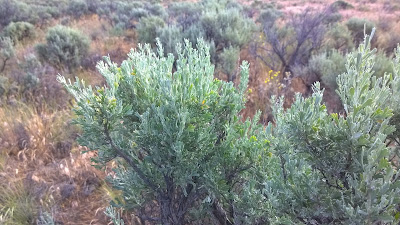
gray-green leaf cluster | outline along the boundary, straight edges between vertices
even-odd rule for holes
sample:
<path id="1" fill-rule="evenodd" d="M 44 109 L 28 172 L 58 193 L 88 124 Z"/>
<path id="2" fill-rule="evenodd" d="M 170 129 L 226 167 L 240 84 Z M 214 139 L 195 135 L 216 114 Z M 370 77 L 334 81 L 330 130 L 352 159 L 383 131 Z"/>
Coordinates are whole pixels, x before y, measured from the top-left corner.
<path id="1" fill-rule="evenodd" d="M 126 60 L 119 67 L 107 58 L 96 66 L 107 82 L 107 87 L 90 88 L 77 80 L 73 85 L 60 76 L 59 79 L 76 98 L 77 106 L 75 110 L 78 117 L 76 122 L 82 126 L 83 133 L 79 140 L 82 145 L 98 150 L 98 157 L 94 160 L 99 166 L 113 159 L 118 163 L 115 174 L 110 180 L 114 187 L 122 191 L 123 202 L 114 202 L 115 206 L 124 207 L 133 211 L 144 220 L 155 221 L 164 224 L 185 224 L 194 219 L 225 223 L 231 221 L 250 224 L 263 221 L 266 215 L 263 207 L 255 206 L 255 201 L 262 205 L 265 200 L 261 192 L 261 185 L 256 178 L 262 176 L 257 170 L 265 165 L 261 163 L 268 153 L 263 150 L 262 126 L 258 124 L 258 118 L 243 121 L 239 113 L 244 107 L 248 76 L 248 63 L 242 63 L 240 81 L 238 89 L 229 83 L 213 78 L 214 67 L 210 62 L 209 48 L 200 39 L 195 50 L 188 41 L 184 46 L 178 45 L 176 50 L 178 57 L 176 61 L 172 53 L 165 57 L 162 47 L 158 44 L 158 53 L 154 53 L 149 45 L 139 46 L 138 50 L 132 50 Z M 155 213 L 145 211 L 154 207 L 156 218 L 150 217 Z"/>
<path id="2" fill-rule="evenodd" d="M 82 145 L 99 152 L 93 160 L 99 168 L 109 161 L 115 161 L 117 165 L 109 179 L 114 188 L 120 190 L 122 198 L 113 202 L 113 206 L 131 211 L 143 221 L 165 224 L 186 224 L 190 222 L 201 224 L 377 224 L 399 222 L 398 204 L 400 191 L 398 155 L 399 139 L 399 129 L 400 63 L 400 46 L 396 51 L 396 56 L 393 62 L 393 73 L 387 73 L 381 77 L 374 76 L 375 51 L 370 48 L 371 36 L 367 36 L 357 50 L 346 57 L 345 71 L 337 77 L 338 87 L 337 91 L 345 110 L 344 114 L 328 113 L 326 107 L 322 102 L 323 94 L 319 83 L 314 84 L 312 97 L 306 98 L 298 94 L 290 108 L 283 109 L 283 98 L 274 98 L 274 120 L 265 128 L 259 124 L 259 113 L 251 120 L 239 116 L 246 100 L 244 95 L 248 80 L 248 63 L 242 64 L 240 82 L 237 88 L 232 84 L 213 78 L 214 68 L 210 61 L 209 49 L 201 39 L 195 50 L 187 40 L 184 46 L 176 45 L 177 60 L 172 54 L 165 55 L 162 47 L 158 42 L 158 53 L 153 52 L 151 45 L 139 46 L 138 50 L 132 50 L 128 58 L 119 66 L 107 59 L 96 66 L 108 84 L 103 87 L 87 87 L 78 79 L 74 84 L 60 76 L 59 81 L 64 84 L 76 100 L 76 123 L 81 125 L 83 132 L 79 140 Z M 111 207 L 105 213 L 117 224 L 123 222 L 119 214 Z"/>
<path id="3" fill-rule="evenodd" d="M 326 108 L 322 103 L 322 94 L 318 82 L 314 87 L 314 92 L 311 98 L 304 98 L 298 95 L 292 106 L 285 111 L 282 106 L 282 100 L 278 101 L 274 109 L 275 119 L 275 126 L 269 125 L 271 143 L 276 155 L 276 163 L 275 168 L 271 167 L 271 172 L 265 186 L 267 195 L 277 216 L 277 224 L 288 220 L 294 223 L 315 224 L 377 224 L 398 221 L 398 212 L 396 206 L 399 202 L 399 195 L 400 189 L 398 165 L 396 158 L 396 146 L 390 146 L 389 136 L 396 130 L 391 118 L 398 109 L 398 104 L 394 103 L 393 99 L 398 99 L 400 79 L 397 72 L 378 78 L 373 75 L 374 57 L 375 51 L 370 49 L 370 35 L 365 40 L 356 51 L 347 56 L 346 72 L 338 76 L 338 88 L 337 92 L 341 99 L 345 110 L 345 115 L 328 114 Z M 398 48 L 394 66 L 396 72 L 399 67 L 400 47 Z"/>
<path id="4" fill-rule="evenodd" d="M 87 55 L 89 48 L 89 41 L 88 37 L 73 29 L 68 27 L 58 25 L 49 29 L 46 36 L 46 43 L 36 45 L 35 49 L 39 58 L 43 61 L 47 62 L 53 66 L 59 69 L 68 69 L 69 72 L 71 72 L 77 68 L 81 64 L 81 60 Z"/>

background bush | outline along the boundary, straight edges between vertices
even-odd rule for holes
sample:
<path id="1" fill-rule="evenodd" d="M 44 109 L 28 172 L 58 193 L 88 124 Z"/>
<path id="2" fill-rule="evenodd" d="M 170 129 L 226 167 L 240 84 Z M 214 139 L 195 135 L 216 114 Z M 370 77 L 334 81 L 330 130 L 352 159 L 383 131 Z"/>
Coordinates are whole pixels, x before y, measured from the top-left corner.
<path id="1" fill-rule="evenodd" d="M 337 84 L 336 80 L 337 76 L 345 72 L 346 70 L 345 64 L 346 62 L 345 56 L 336 50 L 332 50 L 332 51 L 316 55 L 311 58 L 309 64 L 310 71 L 320 78 L 321 81 L 332 90 L 334 90 L 337 88 Z"/>
<path id="2" fill-rule="evenodd" d="M 13 45 L 14 45 L 13 41 L 8 37 L 0 37 L 0 58 L 2 62 L 2 64 L 0 68 L 0 72 L 2 72 L 5 70 L 6 64 L 9 60 L 15 56 L 15 50 Z"/>
<path id="3" fill-rule="evenodd" d="M 340 51 L 346 53 L 350 51 L 354 48 L 353 38 L 351 33 L 349 29 L 348 29 L 346 25 L 339 24 L 335 24 L 331 26 L 330 26 L 326 34 L 326 43 L 324 47 L 329 50 L 330 49 L 335 49 Z"/>
<path id="4" fill-rule="evenodd" d="M 375 63 L 373 68 L 374 74 L 374 76 L 379 77 L 384 77 L 384 74 L 387 73 L 393 73 L 393 68 L 392 55 L 389 56 L 389 57 L 382 51 L 378 51 L 375 55 Z"/>
<path id="5" fill-rule="evenodd" d="M 157 36 L 165 49 L 165 53 L 172 53 L 176 56 L 175 48 L 176 44 L 182 42 L 186 39 L 190 41 L 195 47 L 199 37 L 202 37 L 205 42 L 210 46 L 211 61 L 217 65 L 218 71 L 227 75 L 229 81 L 233 81 L 235 72 L 232 68 L 238 64 L 240 51 L 250 40 L 256 28 L 254 21 L 244 14 L 244 10 L 240 5 L 230 1 L 224 1 L 208 0 L 195 3 L 189 2 L 178 2 L 170 4 L 166 12 L 168 16 L 146 16 L 141 18 L 137 26 L 138 40 L 142 43 L 149 43 L 155 46 Z M 161 13 L 152 13 L 156 15 Z"/>
<path id="6" fill-rule="evenodd" d="M 89 39 L 85 36 L 79 32 L 71 28 L 66 27 L 62 26 L 57 26 L 49 29 L 46 36 L 46 43 L 42 44 L 38 44 L 35 49 L 40 59 L 50 64 L 59 69 L 68 69 L 70 73 L 80 65 L 82 59 L 87 55 L 89 48 Z"/>
<path id="7" fill-rule="evenodd" d="M 374 27 L 375 26 L 374 23 L 367 19 L 357 18 L 350 18 L 346 23 L 347 28 L 349 29 L 353 37 L 354 43 L 357 45 L 361 43 L 364 37 L 364 34 L 368 34 L 372 32 L 372 30 Z M 365 28 L 365 33 L 364 30 L 364 26 Z"/>
<path id="8" fill-rule="evenodd" d="M 219 62 L 220 60 L 220 68 L 228 77 L 227 81 L 234 81 L 236 74 L 237 70 L 235 69 L 238 67 L 239 61 L 239 57 L 240 51 L 239 47 L 231 47 L 233 46 L 226 48 L 225 47 L 219 56 L 220 57 Z"/>
<path id="9" fill-rule="evenodd" d="M 141 19 L 139 23 L 137 28 L 138 36 L 138 41 L 141 43 L 155 43 L 156 38 L 159 36 L 158 33 L 159 29 L 163 28 L 165 24 L 163 19 L 157 16 L 148 16 L 150 17 L 145 17 Z"/>
<path id="10" fill-rule="evenodd" d="M 9 37 L 14 43 L 15 44 L 24 40 L 28 40 L 34 38 L 35 36 L 35 27 L 31 24 L 27 22 L 12 22 L 7 26 L 6 26 L 2 32 L 2 36 Z"/>
<path id="11" fill-rule="evenodd" d="M 164 18 L 166 14 L 164 7 L 159 4 L 141 1 L 114 1 L 110 2 L 100 2 L 96 12 L 100 16 L 104 18 L 109 21 L 113 25 L 125 29 L 130 29 L 135 28 L 139 20 L 144 17 L 153 16 Z"/>
<path id="12" fill-rule="evenodd" d="M 88 13 L 88 7 L 87 3 L 83 0 L 73 0 L 71 1 L 70 1 L 67 9 L 67 13 L 70 15 L 74 16 L 75 18 L 79 18 L 84 15 Z"/>
<path id="13" fill-rule="evenodd" d="M 260 14 L 258 20 L 261 24 L 259 37 L 255 38 L 250 48 L 250 52 L 257 58 L 261 60 L 264 64 L 275 71 L 281 71 L 281 74 L 289 73 L 295 75 L 294 72 L 298 67 L 307 65 L 313 53 L 321 48 L 326 31 L 327 23 L 327 18 L 335 12 L 335 8 L 329 7 L 319 11 L 313 11 L 309 8 L 300 13 L 291 15 L 284 25 L 280 25 L 280 20 L 283 15 L 281 12 L 273 8 L 263 10 Z"/>

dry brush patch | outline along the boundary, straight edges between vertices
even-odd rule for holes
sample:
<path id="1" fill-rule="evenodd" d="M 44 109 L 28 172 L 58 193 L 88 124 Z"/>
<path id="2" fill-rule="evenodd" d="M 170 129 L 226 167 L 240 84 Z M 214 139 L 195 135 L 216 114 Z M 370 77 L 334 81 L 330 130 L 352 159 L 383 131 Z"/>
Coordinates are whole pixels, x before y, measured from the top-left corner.
<path id="1" fill-rule="evenodd" d="M 23 104 L 13 107 L 0 107 L 0 151 L 2 158 L 0 162 L 0 178 L 1 182 L 0 200 L 3 204 L 0 214 L 7 223 L 6 216 L 13 214 L 7 221 L 19 220 L 18 224 L 28 224 L 35 221 L 42 213 L 47 212 L 51 214 L 55 220 L 67 224 L 107 224 L 103 211 L 110 200 L 104 188 L 104 182 L 105 172 L 97 170 L 91 166 L 90 158 L 96 153 L 81 154 L 82 148 L 74 142 L 78 131 L 70 122 L 70 116 L 64 111 L 43 112 L 39 113 L 29 106 Z"/>

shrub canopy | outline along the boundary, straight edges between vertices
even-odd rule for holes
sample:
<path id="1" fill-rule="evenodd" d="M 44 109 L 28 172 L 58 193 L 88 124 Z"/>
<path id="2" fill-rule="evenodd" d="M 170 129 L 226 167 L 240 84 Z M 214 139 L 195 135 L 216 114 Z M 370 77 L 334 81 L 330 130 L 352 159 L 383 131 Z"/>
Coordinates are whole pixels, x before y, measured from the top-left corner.
<path id="1" fill-rule="evenodd" d="M 89 48 L 89 39 L 85 36 L 79 32 L 71 28 L 66 27 L 62 26 L 57 26 L 49 29 L 46 36 L 46 43 L 42 44 L 38 44 L 36 47 L 36 51 L 39 57 L 43 61 L 45 61 L 59 69 L 67 69 L 71 72 L 75 69 L 80 65 L 82 59 L 87 55 Z"/>

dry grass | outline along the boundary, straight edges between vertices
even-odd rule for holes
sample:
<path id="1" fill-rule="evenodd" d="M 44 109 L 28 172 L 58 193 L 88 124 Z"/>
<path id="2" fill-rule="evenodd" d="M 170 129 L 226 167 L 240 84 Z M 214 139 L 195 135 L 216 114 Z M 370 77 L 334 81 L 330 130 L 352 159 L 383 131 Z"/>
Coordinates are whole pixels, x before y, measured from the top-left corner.
<path id="1" fill-rule="evenodd" d="M 51 71 L 40 76 L 40 84 L 34 92 L 21 94 L 20 90 L 7 95 L 4 103 L 0 105 L 0 224 L 35 224 L 36 220 L 47 213 L 57 222 L 64 224 L 107 224 L 108 222 L 104 214 L 104 210 L 109 204 L 113 190 L 108 187 L 104 180 L 106 173 L 98 170 L 91 166 L 90 158 L 94 156 L 94 152 L 80 154 L 84 148 L 78 145 L 75 140 L 80 131 L 71 122 L 72 117 L 69 100 L 64 90 L 55 80 L 56 71 Z M 71 21 L 71 26 L 82 31 L 93 38 L 90 50 L 91 54 L 105 55 L 110 54 L 114 60 L 125 59 L 131 47 L 135 47 L 131 40 L 110 36 L 107 32 L 110 27 L 103 27 L 104 21 L 99 21 L 96 16 L 87 16 L 78 21 Z M 33 41 L 17 46 L 17 59 L 22 60 L 27 53 L 32 53 L 35 44 L 44 41 L 46 29 L 38 29 L 38 37 Z M 103 80 L 97 71 L 80 69 L 75 75 L 93 85 L 103 85 Z M 10 80 L 16 80 L 14 71 L 18 70 L 17 60 L 11 62 L 7 69 L 6 73 Z M 61 21 L 51 21 L 50 26 L 54 26 Z M 95 38 L 97 32 L 100 36 Z"/>
<path id="2" fill-rule="evenodd" d="M 0 175 L 1 183 L 11 189 L 0 188 L 0 202 L 7 202 L 0 205 L 7 205 L 0 214 L 5 215 L 7 210 L 13 213 L 11 218 L 22 221 L 36 219 L 43 209 L 52 213 L 56 221 L 60 221 L 64 224 L 105 224 L 106 220 L 102 210 L 108 205 L 109 199 L 107 193 L 101 188 L 104 184 L 103 180 L 105 173 L 93 168 L 89 162 L 94 153 L 81 154 L 82 148 L 77 145 L 74 140 L 77 134 L 77 130 L 70 122 L 70 117 L 68 111 L 57 111 L 53 112 L 45 111 L 37 112 L 33 106 L 20 104 L 16 106 L 0 108 L 0 151 L 3 157 L 0 163 L 1 171 Z M 25 212 L 29 218 L 21 217 L 20 211 Z M 7 184 L 16 184 L 13 187 Z"/>

